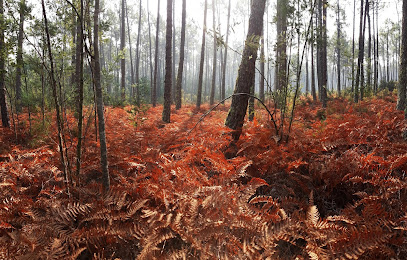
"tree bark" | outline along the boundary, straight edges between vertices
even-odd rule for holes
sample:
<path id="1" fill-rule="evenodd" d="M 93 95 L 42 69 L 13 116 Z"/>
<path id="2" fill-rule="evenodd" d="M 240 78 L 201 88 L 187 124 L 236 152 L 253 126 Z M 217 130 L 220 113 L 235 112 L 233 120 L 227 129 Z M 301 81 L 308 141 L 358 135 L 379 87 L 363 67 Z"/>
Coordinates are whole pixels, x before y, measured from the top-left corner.
<path id="1" fill-rule="evenodd" d="M 276 56 L 275 89 L 281 91 L 287 88 L 287 55 L 286 51 L 287 47 L 287 16 L 288 0 L 277 0 L 277 37 Z"/>
<path id="2" fill-rule="evenodd" d="M 26 7 L 25 0 L 21 0 L 19 4 L 19 13 L 20 17 L 17 47 L 16 64 L 16 76 L 15 80 L 16 102 L 16 110 L 17 112 L 21 112 L 22 104 L 22 91 L 21 87 L 22 83 L 21 84 L 22 69 L 24 65 L 23 62 L 23 47 L 24 31 L 25 9 Z"/>
<path id="3" fill-rule="evenodd" d="M 96 99 L 99 133 L 100 151 L 101 157 L 102 179 L 103 190 L 105 194 L 109 190 L 110 186 L 110 182 L 108 166 L 106 137 L 105 126 L 104 112 L 103 95 L 102 87 L 100 82 L 101 76 L 99 49 L 99 0 L 95 0 L 94 23 L 94 57 L 93 55 L 94 63 L 94 82 L 96 93 Z"/>
<path id="4" fill-rule="evenodd" d="M 341 36 L 341 30 L 340 13 L 340 9 L 339 0 L 337 0 L 337 92 L 339 97 L 341 94 L 341 40 L 340 42 Z"/>
<path id="5" fill-rule="evenodd" d="M 311 22 L 311 45 L 311 91 L 314 103 L 316 101 L 317 101 L 316 85 L 315 78 L 315 71 L 314 52 L 314 47 L 315 43 L 314 32 L 314 24 L 315 23 Z M 311 0 L 311 5 L 313 4 L 313 0 Z M 312 12 L 311 10 L 311 15 L 315 15 Z"/>
<path id="6" fill-rule="evenodd" d="M 140 78 L 139 74 L 140 64 L 140 50 L 139 52 L 140 46 L 140 39 L 141 29 L 142 9 L 142 1 L 140 0 L 139 3 L 139 14 L 138 29 L 138 33 L 136 47 L 136 102 L 139 107 L 140 105 Z"/>
<path id="7" fill-rule="evenodd" d="M 4 0 L 0 0 L 0 103 L 1 115 L 2 123 L 3 127 L 9 128 L 10 126 L 8 115 L 8 110 L 6 101 L 5 80 L 5 62 L 6 54 L 5 50 L 4 33 L 5 28 L 4 17 Z"/>
<path id="8" fill-rule="evenodd" d="M 57 91 L 57 83 L 55 79 L 54 68 L 54 64 L 52 52 L 51 47 L 51 41 L 48 27 L 48 23 L 45 6 L 44 0 L 42 0 L 42 9 L 44 21 L 46 37 L 47 41 L 48 54 L 50 63 L 50 74 L 52 90 L 55 105 L 56 113 L 57 124 L 58 134 L 58 140 L 60 156 L 62 166 L 66 184 L 66 189 L 69 196 L 69 192 L 70 193 L 69 189 L 70 185 L 70 177 L 68 176 L 68 172 L 67 165 L 65 161 L 64 145 L 62 135 L 62 125 L 60 105 L 59 103 Z"/>
<path id="9" fill-rule="evenodd" d="M 151 96 L 152 97 L 153 82 L 153 61 L 152 52 L 151 35 L 151 30 L 150 17 L 149 4 L 148 6 L 149 1 L 147 1 L 147 15 L 148 29 L 149 47 L 149 56 L 150 74 L 150 84 Z M 151 100 L 153 99 L 151 98 Z"/>
<path id="10" fill-rule="evenodd" d="M 203 29 L 202 44 L 201 48 L 200 65 L 199 73 L 198 86 L 197 98 L 196 107 L 199 109 L 201 105 L 202 94 L 203 78 L 204 65 L 205 55 L 205 45 L 206 39 L 205 41 L 206 33 L 206 29 L 207 9 L 207 0 L 205 0 L 204 15 L 204 22 Z"/>
<path id="11" fill-rule="evenodd" d="M 355 60 L 355 33 L 356 9 L 356 0 L 354 0 L 353 3 L 354 4 L 353 11 L 353 28 L 352 45 L 352 87 L 351 89 L 354 94 L 355 88 Z"/>
<path id="12" fill-rule="evenodd" d="M 126 81 L 125 62 L 125 16 L 124 11 L 125 13 L 125 0 L 122 0 L 121 7 L 121 38 L 120 42 L 121 58 L 120 69 L 121 67 L 121 85 L 120 83 L 121 89 L 121 96 L 122 102 L 124 102 L 126 96 L 125 91 L 126 93 L 125 86 Z"/>
<path id="13" fill-rule="evenodd" d="M 186 17 L 186 0 L 183 0 L 182 5 L 182 20 L 181 35 L 180 54 L 180 58 L 179 62 L 177 79 L 176 86 L 176 109 L 180 109 L 182 104 L 182 84 L 183 76 L 184 62 L 185 42 L 185 37 Z"/>
<path id="14" fill-rule="evenodd" d="M 215 92 L 216 84 L 217 61 L 217 40 L 216 27 L 215 20 L 216 12 L 215 8 L 216 2 L 215 0 L 212 0 L 213 18 L 213 63 L 212 78 L 212 82 L 210 96 L 210 105 L 213 105 L 214 103 Z"/>
<path id="15" fill-rule="evenodd" d="M 257 53 L 263 27 L 263 19 L 266 0 L 252 0 L 251 12 L 249 22 L 249 27 L 242 58 L 239 68 L 238 76 L 234 93 L 236 94 L 243 93 L 249 94 L 255 75 L 255 64 L 257 57 Z M 237 141 L 239 138 L 241 133 L 248 104 L 248 95 L 236 95 L 232 97 L 232 103 L 225 124 L 228 127 L 234 130 L 233 137 Z"/>
<path id="16" fill-rule="evenodd" d="M 166 123 L 170 122 L 171 105 L 172 71 L 172 6 L 173 8 L 172 1 L 174 0 L 167 0 L 167 13 L 166 36 L 166 43 L 165 66 L 165 76 L 164 99 L 164 106 L 162 116 L 162 120 Z"/>
<path id="17" fill-rule="evenodd" d="M 83 81 L 83 60 L 84 56 L 83 49 L 83 27 L 84 21 L 83 19 L 84 15 L 84 11 L 83 0 L 80 0 L 80 8 L 79 13 L 80 17 L 78 17 L 77 22 L 77 30 L 76 53 L 76 64 L 75 73 L 76 81 L 77 101 L 76 116 L 78 120 L 77 126 L 78 128 L 77 142 L 76 161 L 76 177 L 79 176 L 81 167 L 81 153 L 82 149 L 83 121 L 83 103 L 84 95 L 83 90 L 84 92 L 83 86 L 84 82 Z"/>
<path id="18" fill-rule="evenodd" d="M 160 0 L 158 0 L 157 17 L 156 28 L 156 32 L 155 51 L 155 55 L 154 72 L 154 76 L 152 94 L 152 101 L 153 107 L 155 107 L 157 103 L 157 79 L 159 71 L 158 68 L 158 63 L 159 43 L 159 32 L 160 12 Z"/>
<path id="19" fill-rule="evenodd" d="M 364 55 L 364 22 L 363 20 L 365 11 L 364 10 L 364 0 L 361 0 L 361 4 L 360 23 L 359 44 L 359 48 L 358 61 L 356 77 L 355 82 L 354 97 L 354 101 L 355 103 L 359 102 L 359 84 L 364 84 L 360 82 L 360 78 L 362 66 Z"/>
<path id="20" fill-rule="evenodd" d="M 126 12 L 127 30 L 129 47 L 130 65 L 131 86 L 131 95 L 134 100 L 135 97 L 135 86 L 134 88 L 135 82 L 134 69 L 133 60 L 133 56 L 131 40 L 130 26 L 128 14 L 128 9 L 127 0 L 125 4 L 126 6 Z"/>
<path id="21" fill-rule="evenodd" d="M 226 68 L 228 48 L 228 44 L 230 27 L 230 20 L 231 4 L 231 0 L 229 0 L 228 8 L 227 27 L 226 38 L 225 47 L 225 51 L 223 59 L 222 74 L 221 94 L 221 98 L 219 99 L 223 100 L 225 99 L 226 89 Z"/>
<path id="22" fill-rule="evenodd" d="M 320 44 L 319 42 L 320 48 L 319 55 L 321 70 L 321 81 L 317 83 L 320 85 L 321 95 L 322 106 L 325 108 L 327 107 L 327 1 L 325 0 L 320 0 L 320 4 L 322 5 L 322 11 L 320 21 L 322 22 L 320 25 Z"/>
<path id="23" fill-rule="evenodd" d="M 366 10 L 368 25 L 368 42 L 367 61 L 367 72 L 366 70 L 367 76 L 367 82 L 366 80 L 367 86 L 370 90 L 371 88 L 371 72 L 372 68 L 371 63 L 372 44 L 371 31 L 371 26 L 370 7 L 370 1 L 369 4 L 365 7 L 367 8 Z"/>
<path id="24" fill-rule="evenodd" d="M 264 102 L 265 98 L 265 88 L 264 90 L 265 82 L 265 48 L 264 33 L 264 29 L 263 27 L 261 42 L 260 61 L 260 74 L 259 95 L 259 99 Z"/>
<path id="25" fill-rule="evenodd" d="M 401 53 L 399 71 L 399 83 L 397 109 L 400 110 L 405 110 L 405 115 L 407 115 L 406 104 L 406 100 L 407 78 L 407 0 L 403 0 L 402 15 L 402 32 L 401 39 L 402 43 L 401 44 Z"/>
<path id="26" fill-rule="evenodd" d="M 175 45 L 176 47 L 176 40 L 175 42 L 176 37 L 175 18 L 175 0 L 173 0 L 172 3 L 172 21 L 173 19 L 172 26 L 172 36 L 173 34 L 172 41 L 172 84 L 175 84 L 176 82 L 175 74 L 176 72 L 176 50 Z M 172 95 L 171 102 L 174 103 L 175 103 L 176 89 L 174 85 L 172 88 Z"/>

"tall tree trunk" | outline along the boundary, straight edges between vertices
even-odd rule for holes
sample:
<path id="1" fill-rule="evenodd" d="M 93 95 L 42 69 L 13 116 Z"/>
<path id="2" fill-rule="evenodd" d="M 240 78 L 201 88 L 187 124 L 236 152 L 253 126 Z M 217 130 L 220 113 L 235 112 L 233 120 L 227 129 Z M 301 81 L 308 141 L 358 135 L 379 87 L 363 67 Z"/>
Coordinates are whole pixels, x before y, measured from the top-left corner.
<path id="1" fill-rule="evenodd" d="M 48 23 L 45 6 L 44 0 L 42 0 L 42 9 L 45 28 L 46 37 L 47 41 L 48 54 L 50 63 L 50 74 L 52 90 L 55 105 L 56 113 L 57 124 L 58 134 L 58 140 L 60 156 L 63 172 L 65 177 L 66 187 L 68 195 L 70 194 L 69 188 L 70 186 L 70 176 L 68 176 L 68 172 L 67 165 L 65 161 L 64 145 L 62 135 L 63 128 L 62 127 L 61 112 L 58 98 L 57 89 L 57 83 L 55 78 L 54 69 L 54 64 L 51 47 L 51 41 L 48 27 Z"/>
<path id="2" fill-rule="evenodd" d="M 158 68 L 158 64 L 159 44 L 159 32 L 160 12 L 160 0 L 158 0 L 157 16 L 156 29 L 156 33 L 155 50 L 155 54 L 154 73 L 153 85 L 152 94 L 152 101 L 153 107 L 155 107 L 157 103 L 157 94 L 158 90 L 157 83 L 157 79 L 159 71 Z"/>
<path id="3" fill-rule="evenodd" d="M 165 77 L 164 100 L 164 106 L 162 116 L 162 120 L 167 123 L 171 122 L 170 121 L 171 106 L 171 102 L 172 74 L 172 9 L 173 5 L 172 4 L 173 0 L 167 0 L 167 13 L 166 36 L 166 43 L 165 66 Z"/>
<path id="4" fill-rule="evenodd" d="M 215 92 L 216 82 L 217 62 L 217 43 L 216 24 L 215 18 L 216 14 L 216 8 L 215 10 L 216 1 L 214 0 L 212 0 L 213 18 L 213 57 L 212 76 L 212 82 L 210 96 L 210 105 L 213 105 L 214 103 Z"/>
<path id="5" fill-rule="evenodd" d="M 277 0 L 277 35 L 276 58 L 276 71 L 275 76 L 276 82 L 275 86 L 276 90 L 282 91 L 287 88 L 287 34 L 287 16 L 288 0 Z"/>
<path id="6" fill-rule="evenodd" d="M 322 22 L 320 25 L 320 48 L 319 55 L 321 70 L 321 82 L 317 82 L 320 86 L 321 92 L 321 97 L 322 105 L 325 109 L 327 106 L 327 1 L 325 0 L 320 0 L 320 4 L 322 5 L 322 11 L 320 21 Z"/>
<path id="7" fill-rule="evenodd" d="M 371 31 L 371 26 L 370 7 L 371 3 L 370 3 L 365 7 L 367 8 L 366 12 L 367 16 L 368 28 L 368 42 L 367 61 L 367 69 L 366 74 L 367 72 L 367 86 L 370 90 L 371 88 L 371 72 L 372 68 L 371 63 L 372 44 Z"/>
<path id="8" fill-rule="evenodd" d="M 264 29 L 263 27 L 261 42 L 260 61 L 260 72 L 259 91 L 259 99 L 264 102 L 265 98 L 265 88 L 264 90 L 265 82 L 265 52 Z"/>
<path id="9" fill-rule="evenodd" d="M 175 47 L 176 43 L 175 39 L 176 39 L 175 17 L 175 0 L 173 0 L 172 3 L 172 21 L 173 19 L 172 26 L 172 36 L 173 34 L 172 41 L 172 84 L 175 84 L 176 82 L 175 74 L 176 72 L 176 49 Z M 176 91 L 176 89 L 174 85 L 172 88 L 172 95 L 171 102 L 174 103 L 175 103 Z"/>
<path id="10" fill-rule="evenodd" d="M 226 68 L 228 48 L 228 44 L 230 27 L 230 20 L 231 4 L 231 0 L 229 0 L 228 8 L 227 27 L 225 47 L 224 58 L 223 56 L 222 75 L 221 94 L 221 95 L 220 99 L 223 100 L 225 99 L 226 89 Z"/>
<path id="11" fill-rule="evenodd" d="M 6 101 L 5 80 L 5 64 L 6 54 L 4 50 L 5 50 L 4 34 L 5 27 L 4 12 L 4 0 L 0 0 L 0 103 L 1 115 L 2 123 L 3 127 L 9 128 L 10 126 L 8 115 L 8 110 Z"/>
<path id="12" fill-rule="evenodd" d="M 83 90 L 84 92 L 83 83 L 84 85 L 83 78 L 83 61 L 84 57 L 83 48 L 83 37 L 84 11 L 83 0 L 80 0 L 80 8 L 79 13 L 80 17 L 78 17 L 77 24 L 77 30 L 76 53 L 76 68 L 75 72 L 76 78 L 77 104 L 76 114 L 78 121 L 77 127 L 78 127 L 76 159 L 76 177 L 78 177 L 80 173 L 81 165 L 81 159 L 83 127 L 83 105 L 84 95 Z"/>
<path id="13" fill-rule="evenodd" d="M 19 4 L 19 11 L 20 19 L 19 24 L 18 41 L 17 45 L 16 66 L 16 77 L 15 81 L 16 101 L 16 110 L 17 112 L 21 112 L 22 102 L 21 97 L 22 99 L 22 92 L 21 85 L 22 85 L 21 81 L 22 69 L 24 65 L 23 60 L 23 49 L 24 29 L 25 11 L 26 7 L 25 0 L 21 0 Z"/>
<path id="14" fill-rule="evenodd" d="M 405 110 L 405 114 L 407 117 L 406 102 L 407 77 L 407 0 L 403 0 L 402 13 L 402 27 L 401 42 L 401 53 L 399 71 L 398 97 L 397 108 L 399 110 Z"/>
<path id="15" fill-rule="evenodd" d="M 201 54 L 200 59 L 200 66 L 199 73 L 198 86 L 197 99 L 196 106 L 199 110 L 201 103 L 202 95 L 203 75 L 204 69 L 205 49 L 205 45 L 206 39 L 205 41 L 206 33 L 206 29 L 207 9 L 207 0 L 205 0 L 204 15 L 203 33 L 202 38 Z"/>
<path id="16" fill-rule="evenodd" d="M 376 71 L 377 69 L 376 58 L 376 43 L 377 45 L 375 34 L 375 29 L 376 25 L 375 18 L 375 1 L 372 2 L 373 7 L 372 14 L 372 21 L 373 39 L 373 90 L 375 95 L 377 91 Z"/>
<path id="17" fill-rule="evenodd" d="M 140 64 L 140 50 L 139 52 L 140 46 L 140 39 L 141 29 L 142 9 L 142 1 L 140 0 L 139 3 L 139 12 L 138 31 L 136 51 L 136 102 L 139 107 L 140 105 L 140 78 L 139 74 Z"/>
<path id="18" fill-rule="evenodd" d="M 316 101 L 317 101 L 316 85 L 315 78 L 315 71 L 314 52 L 314 47 L 315 43 L 314 32 L 315 31 L 314 24 L 315 23 L 311 22 L 311 29 L 310 27 L 311 33 L 311 74 L 311 91 L 314 103 Z M 311 5 L 313 4 L 313 0 L 311 0 Z M 311 15 L 313 15 L 312 11 L 311 10 Z"/>
<path id="19" fill-rule="evenodd" d="M 125 4 L 126 6 L 126 12 L 127 28 L 128 36 L 129 48 L 130 62 L 130 66 L 131 84 L 131 96 L 134 100 L 135 96 L 135 88 L 134 86 L 135 82 L 134 71 L 133 60 L 133 56 L 131 40 L 130 26 L 128 14 L 128 9 L 127 0 Z"/>
<path id="20" fill-rule="evenodd" d="M 362 89 L 363 82 L 361 82 L 360 77 L 362 74 L 362 70 L 363 66 L 362 66 L 364 58 L 364 21 L 365 15 L 364 4 L 364 0 L 361 0 L 361 6 L 360 23 L 359 44 L 358 64 L 356 77 L 355 82 L 355 86 L 354 101 L 356 104 L 359 100 L 359 83 L 361 86 L 360 90 L 361 89 Z M 366 4 L 368 4 L 368 0 L 366 0 Z"/>
<path id="21" fill-rule="evenodd" d="M 341 94 L 341 40 L 340 42 L 341 36 L 341 28 L 340 13 L 340 9 L 339 0 L 337 0 L 337 88 L 338 96 L 342 95 Z"/>
<path id="22" fill-rule="evenodd" d="M 99 52 L 99 0 L 95 0 L 94 21 L 94 63 L 94 82 L 96 94 L 97 111 L 99 131 L 100 152 L 101 156 L 102 180 L 103 189 L 105 194 L 109 190 L 110 186 L 109 172 L 108 168 L 107 151 L 105 124 L 104 114 L 103 93 L 102 88 L 100 80 L 101 74 Z"/>
<path id="23" fill-rule="evenodd" d="M 125 84 L 126 82 L 125 62 L 125 14 L 124 15 L 125 9 L 125 0 L 122 0 L 121 7 L 121 37 L 120 41 L 121 61 L 120 65 L 121 71 L 121 85 L 120 83 L 121 89 L 120 88 L 121 93 L 121 98 L 124 103 L 126 96 Z"/>
<path id="24" fill-rule="evenodd" d="M 77 34 L 76 30 L 77 26 L 77 17 L 75 9 L 72 8 L 72 27 L 71 29 L 73 46 L 76 46 L 76 38 Z M 72 48 L 71 64 L 72 68 L 75 68 L 76 64 L 76 49 Z M 71 77 L 71 85 L 74 86 L 76 85 L 76 74 L 75 76 L 76 71 L 74 70 L 72 70 Z"/>
<path id="25" fill-rule="evenodd" d="M 386 37 L 386 73 L 387 81 L 390 81 L 390 66 L 389 49 L 389 33 L 387 30 Z"/>
<path id="26" fill-rule="evenodd" d="M 263 27 L 263 19 L 266 0 L 253 0 L 252 3 L 248 32 L 240 65 L 234 93 L 236 94 L 232 99 L 232 103 L 225 124 L 228 127 L 234 130 L 233 136 L 235 140 L 239 139 L 242 129 L 247 109 L 249 96 L 247 95 L 240 95 L 240 93 L 249 94 L 255 75 L 255 64 L 257 57 L 257 53 L 260 39 Z"/>
<path id="27" fill-rule="evenodd" d="M 177 79 L 176 86 L 176 102 L 175 100 L 176 105 L 176 109 L 180 109 L 181 108 L 182 98 L 182 84 L 183 76 L 184 62 L 185 42 L 186 12 L 186 0 L 183 0 L 182 5 L 182 22 L 181 33 L 180 54 L 180 58 L 179 62 Z"/>
<path id="28" fill-rule="evenodd" d="M 149 7 L 149 1 L 147 1 L 147 16 L 148 28 L 149 46 L 149 57 L 150 75 L 150 84 L 151 96 L 152 97 L 153 82 L 153 62 L 152 51 L 151 34 L 150 14 Z M 153 99 L 151 98 L 151 100 Z"/>
<path id="29" fill-rule="evenodd" d="M 306 86 L 305 84 L 306 88 L 306 89 L 305 93 L 307 98 L 309 94 L 309 47 L 307 48 L 306 59 Z"/>
<path id="30" fill-rule="evenodd" d="M 352 89 L 351 87 L 352 93 L 353 93 L 357 92 L 355 90 L 355 34 L 356 8 L 356 0 L 353 0 L 353 5 L 354 3 L 353 10 L 353 24 L 352 49 Z"/>
<path id="31" fill-rule="evenodd" d="M 252 85 L 250 88 L 250 95 L 248 103 L 249 108 L 248 111 L 249 116 L 248 117 L 248 118 L 251 123 L 254 119 L 255 109 L 254 104 L 255 106 L 255 101 L 254 97 L 255 93 L 255 77 L 256 79 L 255 75 L 253 78 Z"/>

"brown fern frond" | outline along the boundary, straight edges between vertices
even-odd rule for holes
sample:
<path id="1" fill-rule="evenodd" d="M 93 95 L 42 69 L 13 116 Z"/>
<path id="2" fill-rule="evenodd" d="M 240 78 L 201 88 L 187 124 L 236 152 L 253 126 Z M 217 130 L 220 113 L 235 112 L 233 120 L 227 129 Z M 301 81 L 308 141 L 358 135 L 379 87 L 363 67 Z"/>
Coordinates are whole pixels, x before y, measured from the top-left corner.
<path id="1" fill-rule="evenodd" d="M 176 237 L 176 235 L 170 230 L 168 228 L 157 233 L 154 233 L 148 236 L 142 241 L 143 249 L 138 256 L 138 259 L 152 259 L 155 253 L 159 251 L 164 249 L 165 245 L 165 241 L 169 240 Z M 159 249 L 159 244 L 160 244 L 163 243 L 162 247 L 160 248 Z"/>
<path id="2" fill-rule="evenodd" d="M 143 199 L 145 200 L 136 201 L 132 202 L 128 207 L 125 218 L 123 219 L 128 219 L 130 218 L 139 210 L 148 202 L 148 199 Z"/>
<path id="3" fill-rule="evenodd" d="M 307 214 L 307 218 L 308 222 L 312 224 L 313 226 L 317 226 L 320 218 L 320 215 L 317 206 L 313 205 L 309 207 Z"/>

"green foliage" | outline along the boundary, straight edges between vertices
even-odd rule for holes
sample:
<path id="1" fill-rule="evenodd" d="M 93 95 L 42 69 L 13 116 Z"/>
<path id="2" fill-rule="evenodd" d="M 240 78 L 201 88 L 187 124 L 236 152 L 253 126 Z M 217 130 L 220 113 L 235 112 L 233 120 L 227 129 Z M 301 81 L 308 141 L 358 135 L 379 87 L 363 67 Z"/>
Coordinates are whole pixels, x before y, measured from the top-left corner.
<path id="1" fill-rule="evenodd" d="M 45 144 L 50 141 L 51 135 L 51 131 L 52 117 L 48 114 L 46 114 L 44 120 L 41 119 L 43 118 L 36 118 L 33 120 L 32 131 L 32 139 L 29 140 L 29 147 L 35 148 Z"/>
<path id="2" fill-rule="evenodd" d="M 141 104 L 140 106 L 132 106 L 130 110 L 127 110 L 127 112 L 131 115 L 130 119 L 131 118 L 133 122 L 133 125 L 137 128 L 141 126 L 147 119 L 148 121 L 147 112 L 149 108 L 149 105 L 145 104 Z"/>
<path id="3" fill-rule="evenodd" d="M 393 92 L 393 90 L 397 89 L 397 86 L 398 82 L 394 81 L 389 81 L 381 80 L 379 86 L 379 90 L 383 90 L 387 89 L 389 92 Z"/>

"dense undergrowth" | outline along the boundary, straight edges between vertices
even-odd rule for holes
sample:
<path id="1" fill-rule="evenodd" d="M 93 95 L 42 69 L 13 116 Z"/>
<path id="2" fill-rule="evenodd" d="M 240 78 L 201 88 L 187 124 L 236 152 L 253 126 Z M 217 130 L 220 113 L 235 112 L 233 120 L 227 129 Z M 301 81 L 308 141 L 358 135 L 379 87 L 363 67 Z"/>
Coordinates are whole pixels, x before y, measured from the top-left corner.
<path id="1" fill-rule="evenodd" d="M 21 126 L 18 144 L 11 131 L 1 128 L 0 159 L 0 259 L 7 259 L 407 259 L 406 214 L 407 204 L 407 142 L 402 135 L 407 126 L 402 112 L 395 111 L 394 96 L 366 101 L 356 105 L 342 99 L 333 100 L 324 112 L 319 105 L 303 100 L 298 108 L 289 143 L 276 143 L 275 133 L 265 113 L 257 112 L 255 122 L 246 122 L 241 139 L 236 143 L 231 142 L 230 131 L 223 124 L 228 108 L 221 108 L 211 113 L 187 136 L 187 132 L 195 125 L 203 111 L 195 111 L 190 105 L 172 114 L 172 123 L 165 125 L 160 120 L 162 108 L 151 108 L 144 114 L 132 113 L 129 108 L 106 108 L 107 137 L 112 188 L 108 194 L 102 195 L 98 145 L 92 124 L 88 125 L 83 154 L 83 168 L 79 184 L 71 189 L 71 198 L 66 195 L 53 129 L 39 141 L 37 136 L 29 137 L 27 127 Z M 75 140 L 67 140 L 71 158 L 73 158 Z"/>

